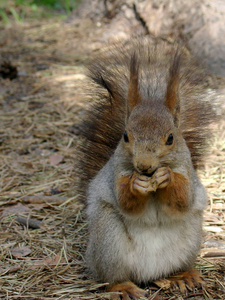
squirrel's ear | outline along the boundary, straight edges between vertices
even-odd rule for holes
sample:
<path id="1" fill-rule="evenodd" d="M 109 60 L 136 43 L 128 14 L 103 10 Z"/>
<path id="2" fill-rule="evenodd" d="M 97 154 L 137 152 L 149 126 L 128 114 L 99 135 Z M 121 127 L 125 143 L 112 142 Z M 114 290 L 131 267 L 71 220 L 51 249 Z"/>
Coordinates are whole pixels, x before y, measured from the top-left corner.
<path id="1" fill-rule="evenodd" d="M 139 92 L 139 88 L 138 79 L 139 71 L 137 58 L 135 53 L 133 53 L 132 57 L 131 55 L 130 66 L 130 78 L 128 94 L 128 116 L 130 111 L 141 102 L 141 98 Z"/>
<path id="2" fill-rule="evenodd" d="M 166 99 L 165 104 L 173 116 L 175 124 L 175 125 L 179 126 L 180 110 L 179 87 L 179 78 L 180 62 L 181 56 L 178 52 L 178 49 L 174 55 L 174 59 L 171 65 L 169 72 L 169 79 L 166 94 Z"/>

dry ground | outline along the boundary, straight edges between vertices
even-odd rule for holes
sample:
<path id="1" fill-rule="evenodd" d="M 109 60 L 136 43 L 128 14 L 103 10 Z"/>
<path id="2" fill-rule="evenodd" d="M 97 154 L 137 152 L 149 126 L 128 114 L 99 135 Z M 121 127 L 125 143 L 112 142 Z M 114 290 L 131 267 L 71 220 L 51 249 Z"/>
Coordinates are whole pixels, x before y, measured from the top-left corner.
<path id="1" fill-rule="evenodd" d="M 102 47 L 102 40 L 99 36 L 99 27 L 87 20 L 80 23 L 63 22 L 52 19 L 45 22 L 39 22 L 0 28 L 0 53 L 2 61 L 7 59 L 18 68 L 19 76 L 12 81 L 0 78 L 0 238 L 0 299 L 104 299 L 107 295 L 104 291 L 104 286 L 93 281 L 88 277 L 83 260 L 87 237 L 86 224 L 82 205 L 78 200 L 79 196 L 74 187 L 76 176 L 73 165 L 76 161 L 75 149 L 79 142 L 79 133 L 77 125 L 83 114 L 87 103 L 84 96 L 86 79 L 84 66 L 91 54 L 96 53 Z M 190 291 L 188 295 L 182 296 L 179 292 L 160 289 L 154 285 L 149 286 L 149 299 L 224 299 L 225 287 L 224 281 L 225 275 L 225 158 L 225 126 L 223 122 L 217 127 L 216 140 L 205 166 L 200 172 L 201 178 L 209 193 L 209 204 L 205 214 L 204 233 L 204 241 L 197 265 L 206 279 L 207 284 L 202 290 Z"/>

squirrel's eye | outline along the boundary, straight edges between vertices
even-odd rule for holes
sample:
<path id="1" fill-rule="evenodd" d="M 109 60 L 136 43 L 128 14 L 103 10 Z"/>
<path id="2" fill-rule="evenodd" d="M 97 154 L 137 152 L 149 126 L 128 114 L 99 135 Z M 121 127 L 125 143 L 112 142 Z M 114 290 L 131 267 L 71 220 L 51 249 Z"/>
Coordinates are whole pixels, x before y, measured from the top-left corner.
<path id="1" fill-rule="evenodd" d="M 129 140 L 127 132 L 125 130 L 124 135 L 124 140 L 127 144 L 129 141 Z"/>
<path id="2" fill-rule="evenodd" d="M 171 133 L 168 137 L 166 144 L 167 145 L 172 145 L 173 143 L 173 134 Z"/>

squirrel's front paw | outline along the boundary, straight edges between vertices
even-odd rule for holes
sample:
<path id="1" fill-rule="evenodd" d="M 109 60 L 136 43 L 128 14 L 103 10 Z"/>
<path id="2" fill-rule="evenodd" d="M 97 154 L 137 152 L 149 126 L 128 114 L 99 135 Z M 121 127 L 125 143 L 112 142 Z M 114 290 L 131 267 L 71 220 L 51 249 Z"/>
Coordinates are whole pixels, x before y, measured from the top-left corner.
<path id="1" fill-rule="evenodd" d="M 152 178 L 144 175 L 142 175 L 136 172 L 135 171 L 132 177 L 132 189 L 134 193 L 138 193 L 137 192 L 143 195 L 147 195 L 150 192 L 155 191 L 155 188 L 153 184 Z"/>
<path id="2" fill-rule="evenodd" d="M 171 181 L 172 176 L 172 172 L 170 168 L 166 167 L 161 167 L 156 170 L 152 177 L 152 184 L 154 188 L 155 192 L 157 188 L 165 188 Z"/>
<path id="3" fill-rule="evenodd" d="M 146 176 L 147 175 L 142 175 L 136 172 L 135 171 L 132 177 L 132 189 L 135 194 L 137 192 L 144 195 L 146 195 L 151 192 L 155 191 L 159 188 L 165 188 L 169 183 L 171 181 L 172 173 L 171 169 L 167 167 L 161 167 L 156 170 L 154 174 L 150 177 Z"/>

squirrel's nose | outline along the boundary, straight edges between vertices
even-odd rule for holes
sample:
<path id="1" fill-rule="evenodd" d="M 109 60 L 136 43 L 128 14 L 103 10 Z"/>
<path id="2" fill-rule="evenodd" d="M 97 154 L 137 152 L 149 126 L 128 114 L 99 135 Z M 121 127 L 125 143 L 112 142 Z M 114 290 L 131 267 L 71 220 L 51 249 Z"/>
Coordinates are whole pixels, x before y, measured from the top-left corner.
<path id="1" fill-rule="evenodd" d="M 140 174 L 150 177 L 155 173 L 156 169 L 153 169 L 152 166 L 150 167 L 145 169 L 139 170 L 138 171 Z"/>
<path id="2" fill-rule="evenodd" d="M 146 173 L 147 174 L 151 172 L 152 170 L 152 166 L 150 166 L 152 165 L 148 166 L 145 165 L 141 163 L 137 165 L 137 170 L 141 173 Z"/>

